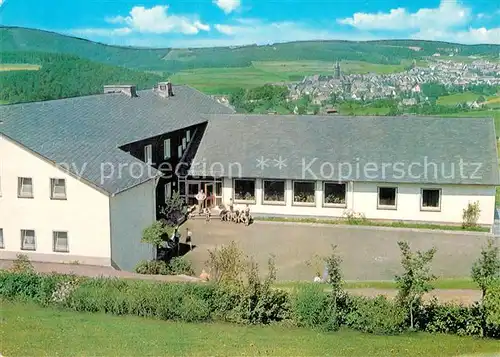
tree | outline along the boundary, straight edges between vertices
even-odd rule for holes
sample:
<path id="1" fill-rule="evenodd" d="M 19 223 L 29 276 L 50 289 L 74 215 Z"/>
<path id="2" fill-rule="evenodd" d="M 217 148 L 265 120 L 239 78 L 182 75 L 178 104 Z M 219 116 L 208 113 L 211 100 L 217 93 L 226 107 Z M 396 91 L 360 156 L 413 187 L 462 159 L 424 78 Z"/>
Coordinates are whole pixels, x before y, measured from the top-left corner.
<path id="1" fill-rule="evenodd" d="M 475 261 L 471 270 L 471 276 L 474 281 L 482 290 L 482 298 L 484 299 L 488 287 L 494 283 L 500 281 L 500 249 L 494 240 L 494 238 L 489 238 L 486 245 L 482 248 L 480 257 Z"/>
<path id="2" fill-rule="evenodd" d="M 479 217 L 481 211 L 479 205 L 479 201 L 475 201 L 477 202 L 471 203 L 469 202 L 467 206 L 463 211 L 463 222 L 462 224 L 463 228 L 469 228 L 476 227 Z"/>
<path id="3" fill-rule="evenodd" d="M 172 230 L 167 226 L 163 222 L 157 221 L 150 226 L 144 229 L 143 234 L 143 238 L 142 236 L 141 242 L 151 244 L 157 248 L 172 234 Z"/>
<path id="4" fill-rule="evenodd" d="M 401 251 L 402 259 L 401 258 L 402 267 L 404 271 L 402 275 L 397 275 L 395 278 L 398 289 L 397 301 L 409 311 L 410 315 L 410 326 L 414 330 L 414 313 L 416 309 L 421 303 L 423 295 L 433 289 L 431 282 L 437 278 L 430 273 L 430 264 L 436 252 L 436 247 L 426 251 L 420 251 L 412 252 L 408 243 L 400 240 L 398 244 Z"/>
<path id="5" fill-rule="evenodd" d="M 182 219 L 186 214 L 186 208 L 185 201 L 181 197 L 179 191 L 174 191 L 171 197 L 166 198 L 165 205 L 160 210 L 161 220 L 166 226 L 174 227 L 178 225 Z"/>

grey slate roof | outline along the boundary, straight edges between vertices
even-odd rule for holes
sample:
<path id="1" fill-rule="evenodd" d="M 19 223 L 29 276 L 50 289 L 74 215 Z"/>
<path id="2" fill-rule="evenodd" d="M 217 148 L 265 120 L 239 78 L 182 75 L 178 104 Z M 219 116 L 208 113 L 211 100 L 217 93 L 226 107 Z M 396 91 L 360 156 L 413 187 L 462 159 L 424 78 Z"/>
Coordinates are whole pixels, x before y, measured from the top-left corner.
<path id="1" fill-rule="evenodd" d="M 190 173 L 198 176 L 209 175 L 232 177 L 308 180 L 314 179 L 338 181 L 344 180 L 378 182 L 499 185 L 499 177 L 494 120 L 487 118 L 382 117 L 301 116 L 255 115 L 223 115 L 209 118 L 209 123 L 195 158 Z M 256 166 L 261 158 L 267 159 L 265 168 Z M 279 166 L 280 155 L 284 165 Z"/>
<path id="2" fill-rule="evenodd" d="M 194 89 L 186 86 L 173 86 L 174 97 L 162 98 L 153 93 L 152 90 L 138 91 L 138 97 L 130 98 L 123 94 L 105 94 L 41 102 L 0 106 L 0 133 L 4 135 L 57 164 L 69 166 L 72 173 L 82 172 L 82 178 L 109 193 L 116 193 L 151 179 L 157 171 L 148 167 L 145 163 L 117 148 L 125 144 L 176 130 L 207 121 L 201 114 L 229 114 L 235 112 Z M 133 171 L 126 169 L 122 170 L 120 178 L 118 164 L 133 166 Z M 111 167 L 114 167 L 114 174 L 108 178 L 101 178 L 101 169 L 107 177 L 111 174 Z"/>

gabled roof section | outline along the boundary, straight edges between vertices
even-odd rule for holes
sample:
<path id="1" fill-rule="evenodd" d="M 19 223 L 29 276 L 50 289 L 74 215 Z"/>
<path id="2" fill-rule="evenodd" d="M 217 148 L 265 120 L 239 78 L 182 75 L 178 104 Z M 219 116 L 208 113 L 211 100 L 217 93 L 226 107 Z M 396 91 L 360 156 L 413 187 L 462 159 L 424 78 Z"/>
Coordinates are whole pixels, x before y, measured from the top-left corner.
<path id="1" fill-rule="evenodd" d="M 190 171 L 192 175 L 280 179 L 419 183 L 500 185 L 495 132 L 493 120 L 488 118 L 383 117 L 304 116 L 254 115 L 224 115 L 211 118 Z"/>
<path id="2" fill-rule="evenodd" d="M 173 86 L 175 96 L 163 99 L 149 90 L 137 91 L 138 97 L 132 98 L 122 94 L 105 94 L 41 102 L 0 106 L 0 132 L 18 143 L 43 156 L 53 163 L 69 168 L 71 172 L 94 184 L 110 194 L 114 194 L 149 180 L 157 175 L 156 170 L 118 148 L 122 145 L 152 137 L 204 122 L 208 119 L 200 114 L 231 114 L 235 111 L 218 103 L 209 97 L 194 89 L 186 86 Z"/>

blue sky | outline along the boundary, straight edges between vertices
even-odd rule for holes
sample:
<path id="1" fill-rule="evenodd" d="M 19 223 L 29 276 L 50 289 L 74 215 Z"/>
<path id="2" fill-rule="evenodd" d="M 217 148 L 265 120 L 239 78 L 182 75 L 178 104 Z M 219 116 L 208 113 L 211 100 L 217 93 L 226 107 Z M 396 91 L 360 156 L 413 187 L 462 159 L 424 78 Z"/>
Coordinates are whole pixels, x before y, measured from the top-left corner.
<path id="1" fill-rule="evenodd" d="M 59 32 L 110 44 L 152 47 L 192 47 L 272 43 L 299 40 L 341 39 L 346 40 L 362 40 L 404 38 L 448 41 L 462 43 L 500 43 L 500 1 L 490 0 L 323 0 L 101 0 L 0 0 L 0 24 L 5 25 L 31 27 Z"/>

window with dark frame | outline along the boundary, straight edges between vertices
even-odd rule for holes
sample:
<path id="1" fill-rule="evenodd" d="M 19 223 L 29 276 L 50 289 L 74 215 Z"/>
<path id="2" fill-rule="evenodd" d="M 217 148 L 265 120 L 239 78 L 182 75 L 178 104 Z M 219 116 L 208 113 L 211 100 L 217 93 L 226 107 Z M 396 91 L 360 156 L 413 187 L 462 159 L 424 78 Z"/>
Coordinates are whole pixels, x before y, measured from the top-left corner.
<path id="1" fill-rule="evenodd" d="M 263 182 L 263 188 L 264 202 L 285 202 L 285 181 L 281 180 L 268 180 Z"/>
<path id="2" fill-rule="evenodd" d="M 144 146 L 144 161 L 149 164 L 152 164 L 152 146 L 151 144 Z"/>
<path id="3" fill-rule="evenodd" d="M 425 210 L 426 209 L 439 209 L 440 207 L 440 202 L 441 190 L 439 189 L 422 189 L 422 195 L 421 208 Z"/>
<path id="4" fill-rule="evenodd" d="M 378 190 L 378 204 L 379 206 L 388 207 L 396 207 L 396 203 L 397 189 L 396 187 L 379 187 Z"/>
<path id="5" fill-rule="evenodd" d="M 65 179 L 52 178 L 50 182 L 51 182 L 51 199 L 61 199 L 63 200 L 67 198 L 66 195 L 66 183 Z"/>
<path id="6" fill-rule="evenodd" d="M 4 249 L 5 247 L 4 243 L 3 228 L 0 228 L 0 249 Z"/>
<path id="7" fill-rule="evenodd" d="M 234 179 L 234 201 L 255 201 L 255 180 L 241 179 Z"/>
<path id="8" fill-rule="evenodd" d="M 315 185 L 316 185 L 315 181 L 293 181 L 293 203 L 301 203 L 306 204 L 304 203 L 315 204 Z"/>
<path id="9" fill-rule="evenodd" d="M 32 250 L 32 251 L 36 250 L 36 240 L 35 231 L 33 230 L 21 230 L 21 250 Z"/>
<path id="10" fill-rule="evenodd" d="M 324 205 L 346 205 L 346 200 L 347 184 L 345 183 L 325 182 L 324 185 L 323 195 L 324 199 Z"/>
<path id="11" fill-rule="evenodd" d="M 54 252 L 58 252 L 69 253 L 68 234 L 67 232 L 58 231 L 60 232 L 54 231 L 53 234 L 53 250 Z"/>
<path id="12" fill-rule="evenodd" d="M 32 178 L 23 177 L 19 177 L 18 180 L 18 197 L 23 198 L 32 198 L 34 197 L 33 192 L 33 182 Z"/>

